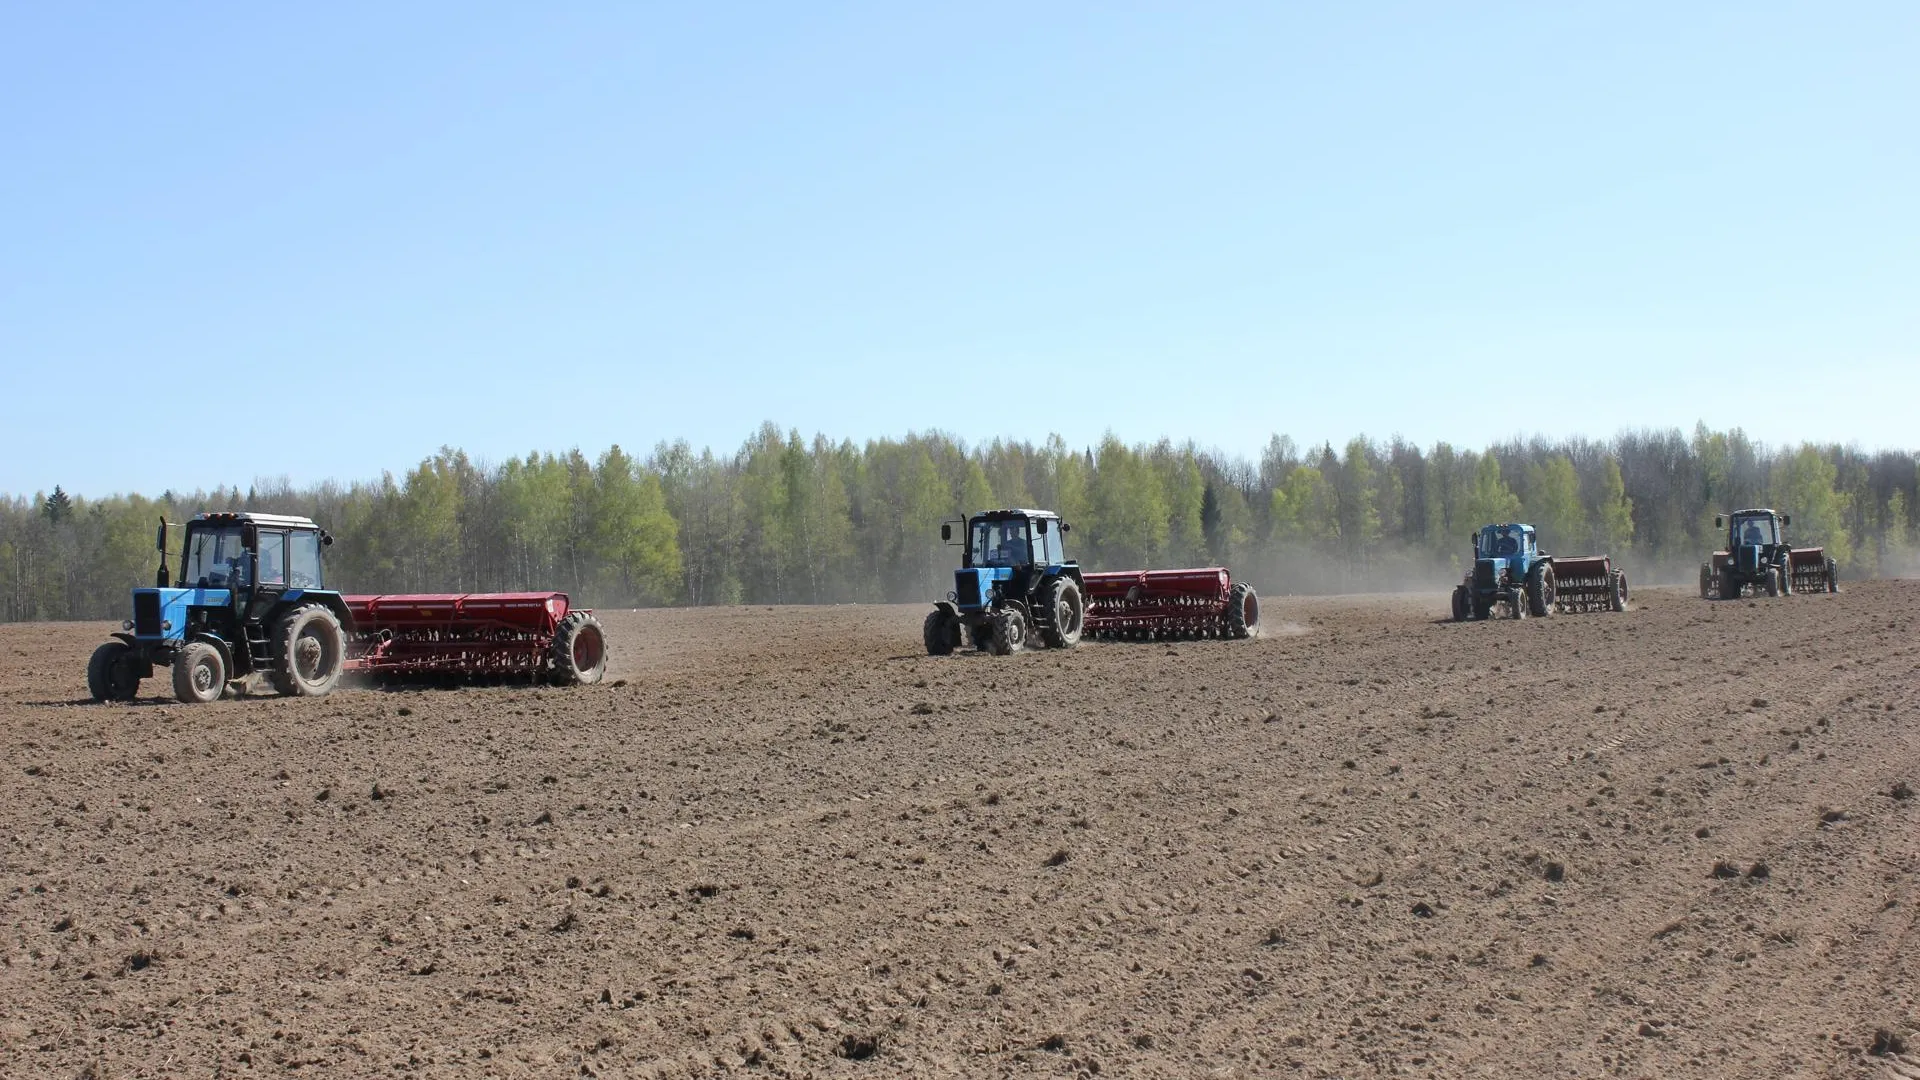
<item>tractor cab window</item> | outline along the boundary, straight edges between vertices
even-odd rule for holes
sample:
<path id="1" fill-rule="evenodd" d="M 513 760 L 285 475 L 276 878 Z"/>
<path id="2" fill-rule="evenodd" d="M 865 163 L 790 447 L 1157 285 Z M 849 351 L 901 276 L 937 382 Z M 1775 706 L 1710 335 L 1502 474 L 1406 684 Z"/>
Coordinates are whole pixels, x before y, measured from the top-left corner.
<path id="1" fill-rule="evenodd" d="M 286 532 L 262 530 L 258 534 L 259 585 L 286 585 Z"/>
<path id="2" fill-rule="evenodd" d="M 181 584 L 190 587 L 234 588 L 248 584 L 248 560 L 242 545 L 242 530 L 237 526 L 195 529 L 188 544 Z"/>
<path id="3" fill-rule="evenodd" d="M 1490 527 L 1482 532 L 1480 556 L 1493 558 L 1518 556 L 1524 549 L 1524 531 L 1517 528 Z"/>
<path id="4" fill-rule="evenodd" d="M 1023 519 L 983 520 L 974 521 L 970 546 L 971 566 L 1008 567 L 1024 565 L 1030 562 L 1027 535 L 1027 522 Z"/>
<path id="5" fill-rule="evenodd" d="M 1755 516 L 1736 520 L 1733 531 L 1740 545 L 1772 545 L 1777 543 L 1775 523 L 1771 517 Z"/>
<path id="6" fill-rule="evenodd" d="M 288 534 L 288 583 L 292 588 L 317 589 L 322 587 L 322 577 L 319 533 L 311 531 L 299 531 Z"/>
<path id="7" fill-rule="evenodd" d="M 1049 566 L 1062 564 L 1065 560 L 1059 521 L 1049 521 L 1047 533 L 1035 533 L 1036 563 Z"/>

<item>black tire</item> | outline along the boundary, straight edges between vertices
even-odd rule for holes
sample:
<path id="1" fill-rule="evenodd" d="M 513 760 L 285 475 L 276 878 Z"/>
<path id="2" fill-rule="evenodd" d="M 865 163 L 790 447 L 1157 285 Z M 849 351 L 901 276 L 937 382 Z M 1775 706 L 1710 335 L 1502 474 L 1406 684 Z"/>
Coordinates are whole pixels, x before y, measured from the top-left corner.
<path id="1" fill-rule="evenodd" d="M 1791 595 L 1793 591 L 1792 584 L 1793 571 L 1790 557 L 1778 566 L 1779 588 L 1780 595 Z"/>
<path id="2" fill-rule="evenodd" d="M 1827 593 L 1838 593 L 1837 562 L 1829 557 L 1826 561 L 1826 579 Z"/>
<path id="3" fill-rule="evenodd" d="M 1243 581 L 1231 586 L 1225 622 L 1229 633 L 1235 639 L 1250 639 L 1258 634 L 1260 615 L 1258 596 L 1253 587 Z"/>
<path id="4" fill-rule="evenodd" d="M 1527 611 L 1525 593 L 1522 588 L 1511 586 L 1503 593 L 1510 610 L 1510 618 L 1517 620 L 1526 618 Z"/>
<path id="5" fill-rule="evenodd" d="M 218 699 L 226 688 L 228 677 L 225 661 L 219 649 L 205 641 L 188 642 L 175 655 L 172 666 L 172 680 L 175 698 L 184 703 L 208 703 Z"/>
<path id="6" fill-rule="evenodd" d="M 338 682 L 344 667 L 345 641 L 340 623 L 329 609 L 320 604 L 306 604 L 291 609 L 274 624 L 271 640 L 273 663 L 269 678 L 278 693 L 287 696 L 319 697 L 328 694 Z"/>
<path id="7" fill-rule="evenodd" d="M 1628 591 L 1628 582 L 1624 571 L 1616 569 L 1611 572 L 1610 609 L 1615 612 L 1623 612 L 1627 609 Z"/>
<path id="8" fill-rule="evenodd" d="M 1008 609 L 995 613 L 991 619 L 992 634 L 987 648 L 991 654 L 1001 656 L 1008 655 L 1020 648 L 1025 638 L 1025 622 L 1020 612 Z"/>
<path id="9" fill-rule="evenodd" d="M 1557 582 L 1551 565 L 1539 561 L 1529 572 L 1526 585 L 1527 598 L 1530 614 L 1537 617 L 1546 617 L 1553 613 L 1557 590 Z"/>
<path id="10" fill-rule="evenodd" d="M 1492 600 L 1476 595 L 1470 595 L 1472 615 L 1475 620 L 1486 620 L 1490 616 L 1493 605 Z"/>
<path id="11" fill-rule="evenodd" d="M 1780 593 L 1780 576 L 1778 568 L 1769 567 L 1765 573 L 1764 584 L 1765 593 L 1769 597 L 1778 597 Z"/>
<path id="12" fill-rule="evenodd" d="M 553 684 L 564 686 L 598 684 L 604 676 L 607 659 L 604 629 L 595 616 L 586 611 L 572 611 L 562 619 L 556 630 L 550 653 L 550 673 Z"/>
<path id="13" fill-rule="evenodd" d="M 934 656 L 950 655 L 960 645 L 961 627 L 958 619 L 946 610 L 937 608 L 928 614 L 923 624 L 923 641 L 928 654 Z"/>
<path id="14" fill-rule="evenodd" d="M 1071 578 L 1060 576 L 1043 593 L 1041 601 L 1049 616 L 1049 625 L 1042 629 L 1041 637 L 1048 648 L 1071 648 L 1079 642 L 1084 628 L 1084 604 L 1079 587 Z"/>
<path id="15" fill-rule="evenodd" d="M 991 620 L 971 625 L 967 628 L 969 636 L 973 646 L 977 651 L 985 653 L 991 651 L 993 633 Z"/>
<path id="16" fill-rule="evenodd" d="M 1472 612 L 1470 595 L 1466 585 L 1462 584 L 1456 587 L 1452 594 L 1451 601 L 1451 614 L 1454 621 L 1467 621 L 1471 616 Z"/>
<path id="17" fill-rule="evenodd" d="M 118 701 L 123 702 L 135 700 L 141 680 L 135 672 L 133 651 L 124 641 L 112 640 L 98 646 L 88 662 L 87 677 L 89 692 L 95 702 Z"/>
<path id="18" fill-rule="evenodd" d="M 1699 596 L 1704 599 L 1711 599 L 1713 590 L 1713 580 L 1710 567 L 1703 564 L 1700 571 L 1699 582 Z"/>
<path id="19" fill-rule="evenodd" d="M 1739 579 L 1732 573 L 1727 571 L 1722 571 L 1720 575 L 1720 597 L 1724 600 L 1737 600 L 1741 597 L 1742 586 Z"/>

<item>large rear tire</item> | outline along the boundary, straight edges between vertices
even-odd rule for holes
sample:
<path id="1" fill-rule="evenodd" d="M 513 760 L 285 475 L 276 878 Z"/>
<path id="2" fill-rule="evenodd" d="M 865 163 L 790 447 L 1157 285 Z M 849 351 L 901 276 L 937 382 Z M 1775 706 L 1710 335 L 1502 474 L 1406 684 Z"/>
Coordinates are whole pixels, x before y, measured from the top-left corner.
<path id="1" fill-rule="evenodd" d="M 1837 562 L 1830 557 L 1826 562 L 1826 581 L 1827 593 L 1838 593 Z"/>
<path id="2" fill-rule="evenodd" d="M 225 662 L 219 649 L 204 640 L 186 643 L 176 654 L 172 666 L 172 680 L 175 697 L 183 703 L 208 703 L 218 699 L 226 688 L 228 677 Z"/>
<path id="3" fill-rule="evenodd" d="M 327 607 L 317 604 L 306 604 L 291 609 L 274 624 L 271 641 L 274 664 L 269 678 L 278 693 L 287 696 L 318 697 L 328 695 L 338 682 L 344 667 L 344 634 L 337 618 Z"/>
<path id="4" fill-rule="evenodd" d="M 551 650 L 551 677 L 556 685 L 590 685 L 599 683 L 604 676 L 607 661 L 604 630 L 595 616 L 585 611 L 573 611 L 563 618 L 557 628 Z"/>
<path id="5" fill-rule="evenodd" d="M 1045 609 L 1049 613 L 1050 625 L 1042 629 L 1042 638 L 1048 648 L 1071 648 L 1079 642 L 1084 628 L 1084 604 L 1079 587 L 1072 579 L 1063 576 L 1057 578 L 1047 589 L 1042 599 Z"/>
<path id="6" fill-rule="evenodd" d="M 1552 614 L 1557 596 L 1557 582 L 1551 565 L 1540 561 L 1529 571 L 1526 588 L 1530 614 L 1537 617 L 1546 617 Z"/>
<path id="7" fill-rule="evenodd" d="M 1623 570 L 1616 569 L 1611 572 L 1610 608 L 1615 612 L 1623 612 L 1627 610 L 1628 590 L 1627 578 Z"/>
<path id="8" fill-rule="evenodd" d="M 1227 629 L 1231 636 L 1238 639 L 1250 639 L 1258 634 L 1260 615 L 1258 596 L 1252 586 L 1244 582 L 1232 584 L 1230 591 L 1226 619 Z"/>
<path id="9" fill-rule="evenodd" d="M 87 671 L 88 688 L 94 702 L 118 701 L 123 702 L 135 700 L 141 679 L 136 674 L 132 649 L 124 641 L 112 640 L 99 645 L 90 658 Z"/>
<path id="10" fill-rule="evenodd" d="M 937 608 L 928 614 L 923 624 L 923 641 L 928 654 L 932 656 L 950 655 L 960 645 L 961 629 L 959 620 L 946 610 Z"/>

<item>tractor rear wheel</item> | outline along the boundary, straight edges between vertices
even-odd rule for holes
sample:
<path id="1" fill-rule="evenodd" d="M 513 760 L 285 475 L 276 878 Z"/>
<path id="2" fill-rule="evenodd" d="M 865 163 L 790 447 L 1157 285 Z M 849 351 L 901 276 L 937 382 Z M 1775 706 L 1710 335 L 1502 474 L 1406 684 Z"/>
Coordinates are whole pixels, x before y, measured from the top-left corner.
<path id="1" fill-rule="evenodd" d="M 1779 583 L 1779 590 L 1781 595 L 1791 595 L 1793 591 L 1792 585 L 1793 571 L 1790 559 L 1781 563 L 1778 569 Z"/>
<path id="2" fill-rule="evenodd" d="M 285 696 L 319 697 L 328 694 L 337 684 L 344 666 L 344 633 L 335 615 L 322 604 L 306 604 L 291 609 L 274 625 L 271 639 L 273 662 L 269 678 L 277 692 Z"/>
<path id="3" fill-rule="evenodd" d="M 1244 582 L 1238 582 L 1231 587 L 1226 615 L 1226 627 L 1233 638 L 1248 639 L 1258 635 L 1260 615 L 1258 596 L 1252 586 Z"/>
<path id="4" fill-rule="evenodd" d="M 132 649 L 123 641 L 113 640 L 99 645 L 90 658 L 87 673 L 89 691 L 94 701 L 131 701 L 136 698 L 140 679 L 136 673 Z"/>
<path id="5" fill-rule="evenodd" d="M 558 685 L 591 685 L 601 681 L 607 668 L 604 629 L 595 616 L 586 611 L 573 611 L 563 618 L 557 628 L 551 649 L 551 680 Z"/>
<path id="6" fill-rule="evenodd" d="M 1451 615 L 1454 621 L 1465 621 L 1471 616 L 1471 603 L 1466 585 L 1457 585 L 1451 596 Z"/>
<path id="7" fill-rule="evenodd" d="M 175 697 L 183 703 L 207 703 L 218 699 L 226 688 L 228 675 L 225 662 L 219 650 L 205 640 L 186 643 L 175 656 L 172 667 L 172 680 Z"/>
<path id="8" fill-rule="evenodd" d="M 1025 622 L 1021 613 L 1014 610 L 1005 610 L 995 613 L 991 621 L 992 633 L 987 650 L 994 655 L 1006 656 L 1020 648 L 1025 640 Z"/>
<path id="9" fill-rule="evenodd" d="M 1627 606 L 1628 592 L 1628 584 L 1626 576 L 1623 570 L 1616 569 L 1611 572 L 1610 591 L 1610 607 L 1613 612 L 1624 612 Z"/>
<path id="10" fill-rule="evenodd" d="M 1557 593 L 1555 574 L 1550 564 L 1540 562 L 1529 572 L 1526 587 L 1530 613 L 1538 618 L 1552 615 Z"/>
<path id="11" fill-rule="evenodd" d="M 923 625 L 923 640 L 928 654 L 934 656 L 950 655 L 960 645 L 961 631 L 959 620 L 948 611 L 938 608 L 928 613 Z"/>
<path id="12" fill-rule="evenodd" d="M 1838 593 L 1837 563 L 1834 559 L 1828 558 L 1825 565 L 1826 575 L 1826 588 L 1829 593 Z"/>
<path id="13" fill-rule="evenodd" d="M 1072 579 L 1063 576 L 1057 578 L 1045 591 L 1042 601 L 1049 616 L 1050 625 L 1042 628 L 1041 636 L 1048 648 L 1070 648 L 1077 644 L 1082 635 L 1084 623 L 1084 604 L 1079 587 Z"/>

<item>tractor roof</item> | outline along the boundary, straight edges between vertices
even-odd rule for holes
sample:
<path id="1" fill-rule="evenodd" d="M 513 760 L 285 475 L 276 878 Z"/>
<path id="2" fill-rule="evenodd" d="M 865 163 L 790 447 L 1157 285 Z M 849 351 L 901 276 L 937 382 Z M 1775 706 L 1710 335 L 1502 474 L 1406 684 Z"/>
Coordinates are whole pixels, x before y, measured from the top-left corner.
<path id="1" fill-rule="evenodd" d="M 1058 514 L 1051 511 L 1020 508 L 1006 508 L 979 512 L 973 516 L 981 518 L 1001 518 L 1032 517 L 1058 519 Z"/>
<path id="2" fill-rule="evenodd" d="M 1755 516 L 1778 516 L 1775 510 L 1767 508 L 1755 508 L 1733 511 L 1730 516 L 1734 517 Z"/>
<path id="3" fill-rule="evenodd" d="M 221 524 L 233 524 L 250 522 L 260 526 L 287 528 L 317 529 L 317 524 L 311 519 L 306 517 L 237 511 L 233 512 L 204 512 L 195 516 L 194 521 Z"/>
<path id="4" fill-rule="evenodd" d="M 1482 528 L 1508 529 L 1518 528 L 1528 532 L 1536 531 L 1532 525 L 1517 523 L 1490 524 Z"/>

